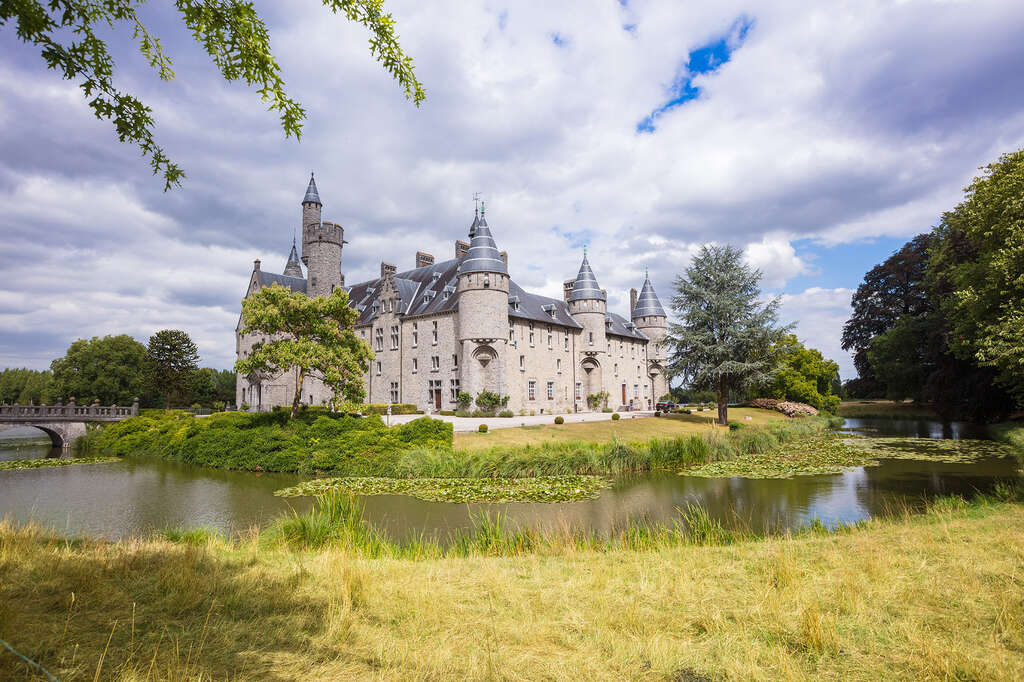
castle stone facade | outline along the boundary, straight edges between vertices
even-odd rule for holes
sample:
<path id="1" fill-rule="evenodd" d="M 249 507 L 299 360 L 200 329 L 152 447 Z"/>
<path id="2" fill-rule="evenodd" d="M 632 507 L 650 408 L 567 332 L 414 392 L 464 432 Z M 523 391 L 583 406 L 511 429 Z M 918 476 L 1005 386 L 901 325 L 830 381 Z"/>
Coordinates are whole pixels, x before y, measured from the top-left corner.
<path id="1" fill-rule="evenodd" d="M 255 260 L 246 296 L 274 283 L 314 296 L 326 296 L 339 286 L 347 290 L 351 304 L 360 314 L 355 331 L 371 346 L 375 355 L 365 379 L 369 403 L 413 403 L 428 413 L 455 409 L 458 392 L 465 391 L 474 396 L 485 390 L 509 397 L 508 409 L 542 414 L 591 410 L 586 397 L 606 392 L 606 406 L 618 409 L 651 409 L 658 398 L 667 393 L 665 336 L 668 318 L 647 276 L 640 291 L 631 290 L 629 319 L 607 311 L 607 294 L 600 286 L 585 253 L 577 276 L 564 282 L 564 299 L 549 298 L 526 292 L 510 278 L 507 253 L 499 250 L 481 208 L 469 228 L 469 241 L 456 240 L 451 259 L 437 261 L 422 251 L 415 253 L 415 268 L 399 272 L 397 265 L 382 261 L 379 278 L 347 286 L 342 272 L 343 226 L 321 220 L 322 203 L 312 176 L 302 203 L 302 264 L 294 243 L 282 274 L 266 273 Z M 236 400 L 255 411 L 292 403 L 298 372 L 289 370 L 275 376 L 238 376 Z M 315 376 L 303 380 L 302 403 L 323 405 L 334 396 Z M 241 319 L 236 330 L 236 354 L 244 358 L 262 337 L 241 334 Z"/>

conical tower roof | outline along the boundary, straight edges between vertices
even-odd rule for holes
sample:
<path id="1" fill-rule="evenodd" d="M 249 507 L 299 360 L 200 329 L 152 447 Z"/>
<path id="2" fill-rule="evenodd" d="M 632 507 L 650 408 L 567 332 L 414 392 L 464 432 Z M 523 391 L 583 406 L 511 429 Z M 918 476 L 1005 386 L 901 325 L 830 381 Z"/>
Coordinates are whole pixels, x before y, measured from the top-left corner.
<path id="1" fill-rule="evenodd" d="M 319 197 L 313 174 L 311 172 L 311 177 L 302 203 L 314 203 L 322 206 L 322 203 Z"/>
<path id="2" fill-rule="evenodd" d="M 302 278 L 303 275 L 297 251 L 295 239 L 293 237 L 293 243 L 283 274 L 287 276 Z"/>
<path id="3" fill-rule="evenodd" d="M 568 300 L 570 301 L 594 299 L 601 300 L 606 300 L 606 294 L 602 292 L 584 251 L 584 255 L 582 263 Z"/>
<path id="4" fill-rule="evenodd" d="M 508 274 L 507 268 L 501 257 L 482 211 L 474 220 L 470 230 L 470 246 L 467 254 L 458 267 L 458 274 L 463 274 L 475 272 L 484 272 Z"/>
<path id="5" fill-rule="evenodd" d="M 645 275 L 645 280 L 641 291 L 637 300 L 637 304 L 632 313 L 632 319 L 644 316 L 667 316 L 655 292 L 649 277 Z"/>

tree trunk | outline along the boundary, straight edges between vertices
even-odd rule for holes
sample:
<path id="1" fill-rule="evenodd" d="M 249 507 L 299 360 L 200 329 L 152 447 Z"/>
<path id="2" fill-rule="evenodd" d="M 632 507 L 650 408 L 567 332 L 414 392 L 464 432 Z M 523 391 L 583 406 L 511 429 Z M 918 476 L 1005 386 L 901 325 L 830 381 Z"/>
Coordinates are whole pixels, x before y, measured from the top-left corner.
<path id="1" fill-rule="evenodd" d="M 300 369 L 297 377 L 297 381 L 290 417 L 290 419 L 296 419 L 301 398 L 302 386 L 306 372 L 304 369 Z"/>
<path id="2" fill-rule="evenodd" d="M 725 426 L 728 424 L 727 403 L 728 391 L 726 382 L 724 378 L 720 378 L 717 393 L 718 420 L 719 424 Z"/>

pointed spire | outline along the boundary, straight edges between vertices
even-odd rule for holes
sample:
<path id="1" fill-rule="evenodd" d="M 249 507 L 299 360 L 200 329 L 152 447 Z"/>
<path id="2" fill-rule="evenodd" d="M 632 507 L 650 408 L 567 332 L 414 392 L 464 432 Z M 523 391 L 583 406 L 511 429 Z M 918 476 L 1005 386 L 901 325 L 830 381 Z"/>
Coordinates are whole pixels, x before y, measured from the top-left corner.
<path id="1" fill-rule="evenodd" d="M 645 267 L 645 280 L 641 291 L 637 300 L 637 304 L 631 314 L 632 319 L 636 319 L 643 316 L 667 316 L 657 296 Z"/>
<path id="2" fill-rule="evenodd" d="M 303 275 L 296 247 L 296 240 L 293 234 L 293 243 L 283 274 L 287 276 L 301 278 L 303 277 Z"/>
<path id="3" fill-rule="evenodd" d="M 459 265 L 458 274 L 462 274 L 474 272 L 488 272 L 504 274 L 508 274 L 507 268 L 502 260 L 494 239 L 484 217 L 483 207 L 481 206 L 480 216 L 476 216 L 470 229 L 470 246 L 466 256 Z"/>
<path id="4" fill-rule="evenodd" d="M 319 197 L 318 192 L 312 172 L 311 174 L 310 180 L 302 203 L 312 203 L 323 206 Z"/>
<path id="5" fill-rule="evenodd" d="M 569 301 L 584 300 L 606 300 L 606 294 L 602 292 L 587 258 L 586 249 L 584 245 L 584 254 L 580 269 L 574 282 L 573 287 L 568 299 Z"/>

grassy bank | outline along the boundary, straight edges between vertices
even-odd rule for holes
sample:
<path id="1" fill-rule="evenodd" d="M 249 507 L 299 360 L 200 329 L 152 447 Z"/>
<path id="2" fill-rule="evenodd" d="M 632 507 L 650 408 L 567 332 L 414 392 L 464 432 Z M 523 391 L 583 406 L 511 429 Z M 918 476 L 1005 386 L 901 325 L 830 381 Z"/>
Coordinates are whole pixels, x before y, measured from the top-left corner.
<path id="1" fill-rule="evenodd" d="M 454 447 L 459 450 L 502 448 L 512 448 L 569 442 L 622 442 L 643 441 L 655 438 L 665 439 L 696 434 L 705 434 L 719 427 L 715 427 L 716 412 L 709 410 L 701 413 L 667 415 L 660 417 L 644 417 L 635 419 L 628 413 L 622 413 L 623 418 L 615 421 L 611 420 L 570 423 L 560 425 L 550 424 L 511 428 L 494 429 L 485 434 L 477 433 L 455 433 L 454 438 Z M 785 421 L 787 417 L 775 411 L 751 408 L 729 408 L 729 420 L 753 426 Z M 513 417 L 509 422 L 517 423 Z"/>
<path id="2" fill-rule="evenodd" d="M 1024 678 L 1024 584 L 1020 579 L 1024 541 L 1024 507 L 984 500 L 969 505 L 955 499 L 940 502 L 922 516 L 872 521 L 835 535 L 822 532 L 710 546 L 694 541 L 597 548 L 553 541 L 541 554 L 505 544 L 504 556 L 490 556 L 493 542 L 451 557 L 415 561 L 369 556 L 337 544 L 318 551 L 293 552 L 257 540 L 232 545 L 203 532 L 174 544 L 166 539 L 117 543 L 62 540 L 33 527 L 0 526 L 0 637 L 63 680 L 224 679 L 768 679 L 965 679 L 1010 680 Z M 32 671 L 12 655 L 0 649 L 0 679 L 31 679 Z"/>
<path id="3" fill-rule="evenodd" d="M 256 415 L 225 413 L 201 419 L 182 413 L 146 415 L 106 427 L 95 440 L 93 452 L 101 454 L 157 456 L 189 463 L 222 468 L 332 474 L 345 477 L 435 478 L 474 478 L 585 475 L 611 475 L 660 469 L 676 470 L 698 464 L 728 459 L 757 448 L 773 447 L 824 430 L 830 422 L 825 418 L 786 419 L 758 409 L 758 424 L 733 431 L 705 426 L 691 419 L 650 418 L 635 420 L 634 431 L 619 432 L 605 427 L 602 440 L 551 440 L 461 449 L 453 447 L 451 424 L 423 418 L 389 430 L 377 416 L 360 419 L 312 414 L 292 422 L 277 413 Z M 627 441 L 617 438 L 628 433 L 644 438 Z M 528 428 L 506 430 L 524 433 L 535 433 Z M 587 432 L 569 432 L 585 438 Z"/>

